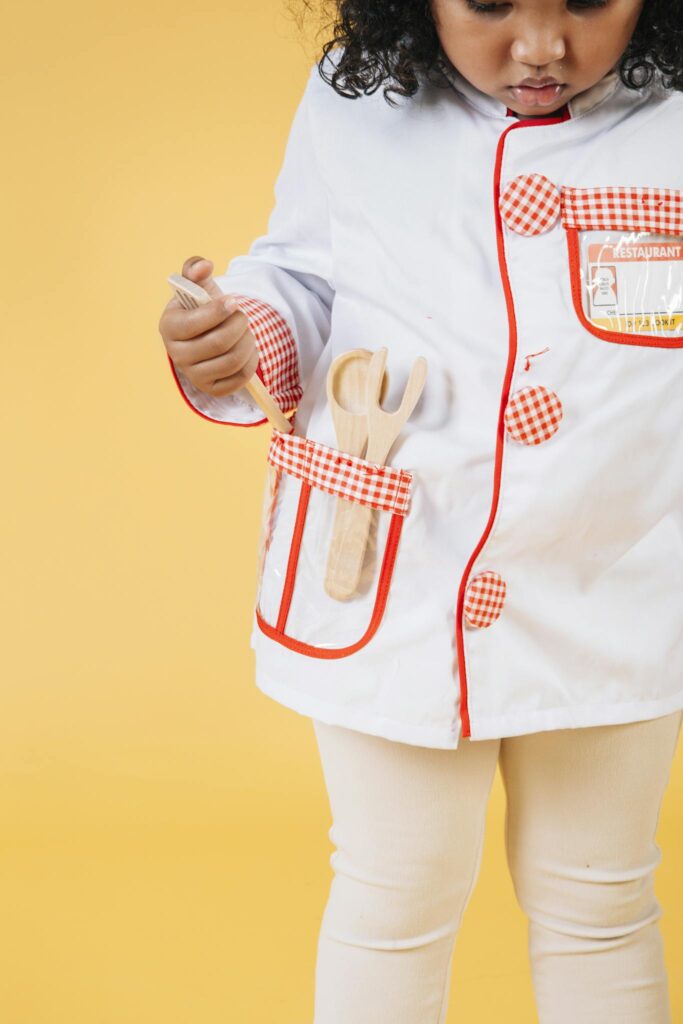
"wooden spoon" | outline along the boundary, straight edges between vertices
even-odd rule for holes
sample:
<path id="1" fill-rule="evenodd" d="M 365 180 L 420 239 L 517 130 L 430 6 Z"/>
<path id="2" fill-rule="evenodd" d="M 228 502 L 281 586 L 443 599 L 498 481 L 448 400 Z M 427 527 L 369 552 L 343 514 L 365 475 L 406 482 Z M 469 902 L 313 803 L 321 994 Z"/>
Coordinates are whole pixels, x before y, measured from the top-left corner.
<path id="1" fill-rule="evenodd" d="M 332 363 L 328 371 L 326 382 L 327 396 L 336 433 L 338 450 L 362 457 L 368 437 L 367 400 L 367 375 L 372 355 L 370 350 L 359 348 L 342 353 Z M 330 596 L 341 599 L 347 598 L 346 587 L 337 583 L 338 576 L 342 581 L 347 576 L 343 566 L 344 552 L 344 539 L 347 535 L 352 522 L 354 509 L 358 507 L 345 498 L 338 497 L 326 572 L 325 589 Z M 388 386 L 388 374 L 385 372 L 380 384 L 383 397 Z"/>
<path id="2" fill-rule="evenodd" d="M 367 374 L 366 409 L 368 428 L 367 461 L 383 465 L 396 438 L 415 407 L 423 390 L 427 369 L 427 361 L 420 356 L 413 364 L 399 408 L 393 413 L 386 413 L 380 406 L 383 396 L 381 392 L 388 349 L 380 348 L 372 355 Z M 342 600 L 347 599 L 356 591 L 361 574 L 372 516 L 374 508 L 342 499 L 347 507 L 338 531 L 335 527 L 328 559 L 328 569 L 325 589 L 332 596 Z"/>

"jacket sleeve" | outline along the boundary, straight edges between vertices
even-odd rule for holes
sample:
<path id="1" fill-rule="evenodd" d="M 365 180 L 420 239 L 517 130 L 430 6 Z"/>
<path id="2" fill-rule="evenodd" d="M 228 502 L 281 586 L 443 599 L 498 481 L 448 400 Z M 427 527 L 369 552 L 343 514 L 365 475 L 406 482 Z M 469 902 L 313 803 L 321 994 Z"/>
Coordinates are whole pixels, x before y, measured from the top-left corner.
<path id="1" fill-rule="evenodd" d="M 266 234 L 254 240 L 248 253 L 232 258 L 225 273 L 214 278 L 221 290 L 236 297 L 239 306 L 248 319 L 260 353 L 257 373 L 284 413 L 295 409 L 328 337 L 334 293 L 327 194 L 318 169 L 312 111 L 313 93 L 320 83 L 316 64 L 311 71 L 293 120 L 282 165 L 275 186 L 275 203 L 269 218 Z M 170 368 L 183 398 L 194 411 L 213 422 L 249 426 L 268 421 L 244 387 L 232 395 L 214 397 L 193 386 L 169 358 Z"/>

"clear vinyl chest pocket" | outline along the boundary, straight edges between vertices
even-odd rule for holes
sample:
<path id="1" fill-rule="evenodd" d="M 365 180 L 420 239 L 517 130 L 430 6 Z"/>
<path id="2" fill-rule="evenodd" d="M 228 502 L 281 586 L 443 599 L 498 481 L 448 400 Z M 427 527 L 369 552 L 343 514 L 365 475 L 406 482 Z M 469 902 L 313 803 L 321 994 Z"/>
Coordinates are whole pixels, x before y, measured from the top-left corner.
<path id="1" fill-rule="evenodd" d="M 650 187 L 627 187 L 573 188 L 564 186 L 562 190 L 561 214 L 567 240 L 572 300 L 577 317 L 588 331 L 599 338 L 616 343 L 665 348 L 683 348 L 683 191 Z"/>
<path id="2" fill-rule="evenodd" d="M 263 633 L 300 654 L 323 658 L 346 657 L 367 644 L 380 626 L 387 605 L 404 520 L 409 511 L 412 474 L 406 470 L 375 464 L 305 437 L 273 430 L 269 449 L 257 571 L 256 622 Z"/>

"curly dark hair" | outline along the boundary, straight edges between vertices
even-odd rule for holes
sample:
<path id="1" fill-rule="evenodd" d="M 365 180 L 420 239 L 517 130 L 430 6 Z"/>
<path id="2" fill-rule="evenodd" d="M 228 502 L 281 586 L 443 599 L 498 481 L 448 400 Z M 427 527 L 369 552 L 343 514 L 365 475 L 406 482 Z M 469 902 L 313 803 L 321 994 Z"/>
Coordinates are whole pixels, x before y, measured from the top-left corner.
<path id="1" fill-rule="evenodd" d="M 351 98 L 376 92 L 382 85 L 385 101 L 394 106 L 390 93 L 409 98 L 418 91 L 422 78 L 436 82 L 443 81 L 440 66 L 445 57 L 437 34 L 429 0 L 300 0 L 306 13 L 316 12 L 327 17 L 325 29 L 328 35 L 318 65 L 320 76 L 341 95 Z M 628 88 L 637 89 L 649 83 L 658 72 L 665 88 L 683 91 L 683 0 L 645 0 L 636 28 L 616 67 L 622 81 Z M 331 71 L 326 68 L 328 53 L 337 49 L 342 50 L 338 60 L 330 61 Z M 290 1 L 290 9 L 298 5 Z"/>

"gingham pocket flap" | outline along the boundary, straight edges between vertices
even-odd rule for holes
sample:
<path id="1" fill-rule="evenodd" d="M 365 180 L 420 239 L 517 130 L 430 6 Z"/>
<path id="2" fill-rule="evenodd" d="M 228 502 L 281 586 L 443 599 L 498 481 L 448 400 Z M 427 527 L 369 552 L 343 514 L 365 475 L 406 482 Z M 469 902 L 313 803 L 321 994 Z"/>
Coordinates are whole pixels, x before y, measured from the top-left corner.
<path id="1" fill-rule="evenodd" d="M 614 230 L 637 231 L 676 235 L 683 234 L 683 190 L 653 187 L 611 186 L 588 188 L 578 188 L 563 186 L 561 190 L 561 220 L 563 227 L 581 230 Z"/>
<path id="2" fill-rule="evenodd" d="M 274 428 L 267 459 L 271 464 L 313 486 L 329 493 L 372 508 L 405 516 L 409 509 L 412 474 L 405 470 L 373 463 L 304 437 L 283 433 Z"/>

